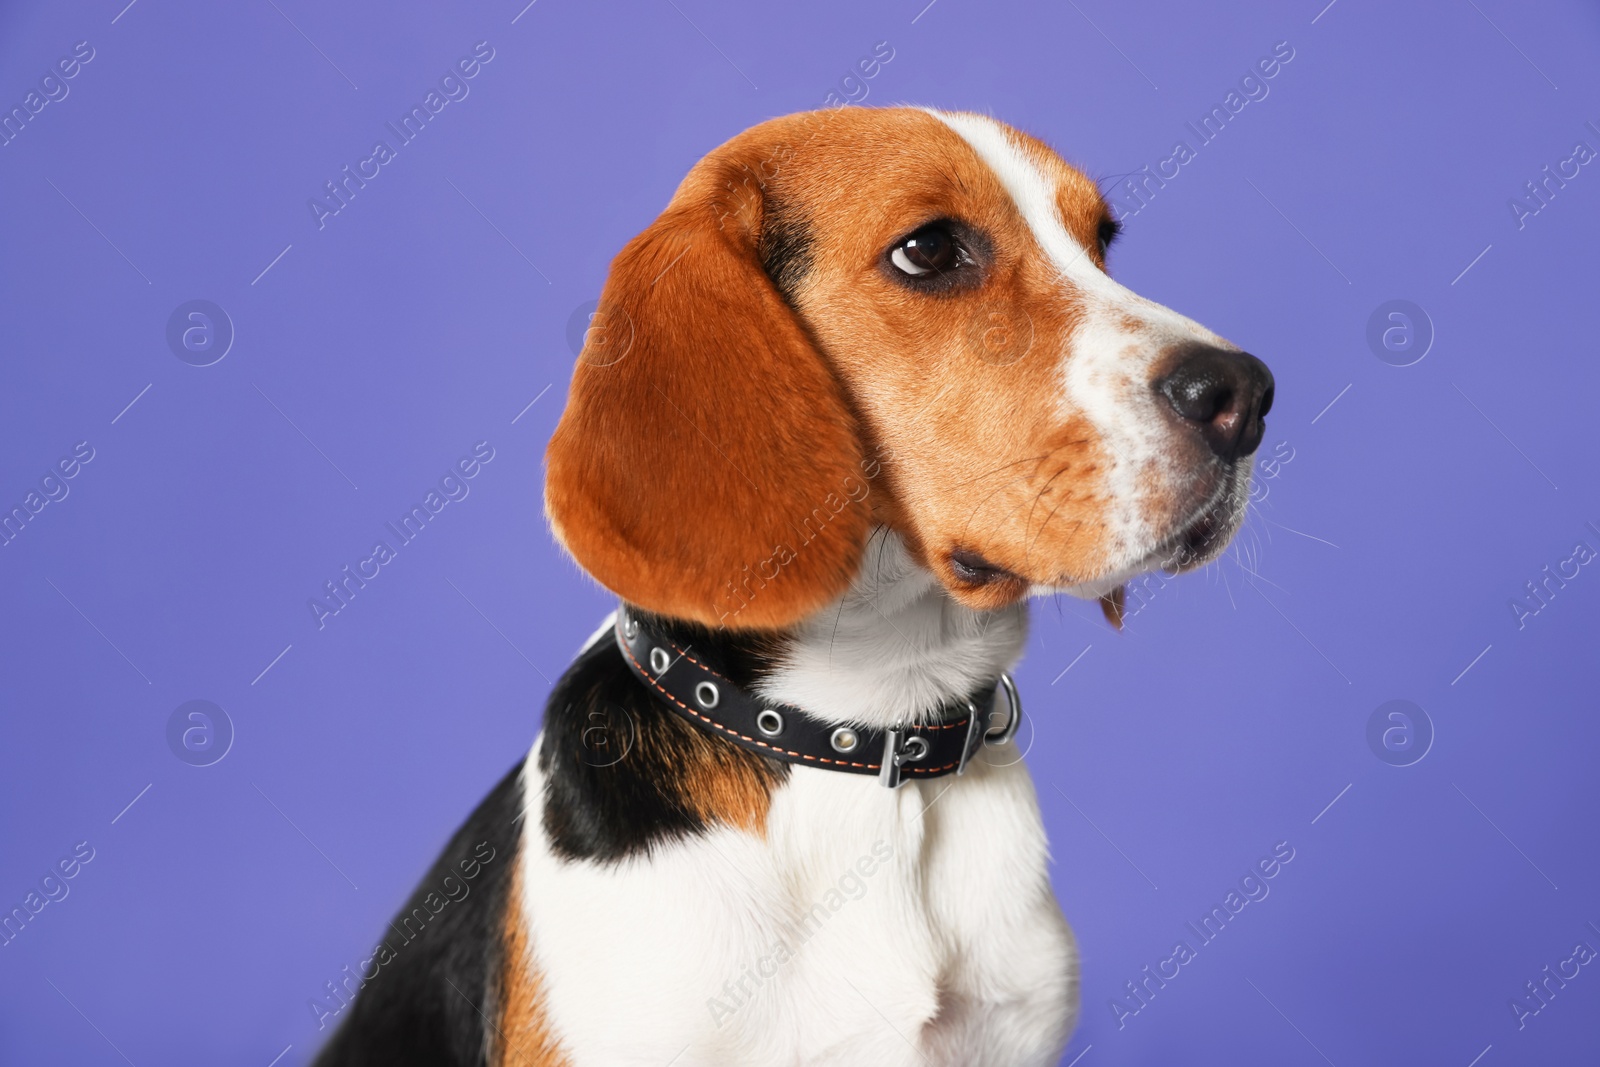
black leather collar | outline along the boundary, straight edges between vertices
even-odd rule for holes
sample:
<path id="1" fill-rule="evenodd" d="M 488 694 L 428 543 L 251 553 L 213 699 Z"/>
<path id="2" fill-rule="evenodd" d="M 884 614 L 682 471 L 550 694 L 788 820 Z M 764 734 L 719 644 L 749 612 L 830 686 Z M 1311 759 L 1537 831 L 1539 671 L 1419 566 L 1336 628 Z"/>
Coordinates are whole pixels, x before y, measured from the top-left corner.
<path id="1" fill-rule="evenodd" d="M 615 631 L 617 643 L 631 670 L 653 695 L 696 726 L 769 758 L 847 773 L 878 776 L 880 783 L 893 789 L 906 778 L 933 778 L 962 773 L 981 744 L 1003 745 L 1012 739 L 1021 720 L 1021 704 L 1010 675 L 1002 673 L 996 685 L 942 709 L 928 723 L 885 729 L 825 724 L 790 706 L 772 704 L 751 694 L 695 657 L 693 646 L 683 647 L 625 606 L 618 610 Z M 1005 726 L 987 730 L 990 709 L 1000 692 L 1007 697 Z"/>

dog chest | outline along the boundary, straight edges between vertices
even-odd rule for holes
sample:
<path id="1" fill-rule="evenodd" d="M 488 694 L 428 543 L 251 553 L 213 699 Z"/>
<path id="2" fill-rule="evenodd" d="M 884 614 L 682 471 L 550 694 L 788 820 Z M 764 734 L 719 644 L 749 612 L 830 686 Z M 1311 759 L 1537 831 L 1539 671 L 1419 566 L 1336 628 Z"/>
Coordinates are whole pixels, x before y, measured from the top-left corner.
<path id="1" fill-rule="evenodd" d="M 537 819 L 526 818 L 522 907 L 551 1025 L 575 1063 L 711 1063 L 910 1063 L 942 1043 L 982 1041 L 987 999 L 1006 998 L 1007 983 L 1062 984 L 1072 969 L 1070 940 L 1047 886 L 1043 837 L 1031 784 L 1012 750 L 956 779 L 912 783 L 891 792 L 868 780 L 800 767 L 773 796 L 764 834 L 717 827 L 612 865 L 564 859 L 550 849 Z M 629 1025 L 617 1026 L 618 1004 L 628 1005 Z M 1060 1020 L 1069 1009 L 1064 996 L 1051 1014 Z M 539 784 L 530 778 L 528 796 L 539 798 Z"/>

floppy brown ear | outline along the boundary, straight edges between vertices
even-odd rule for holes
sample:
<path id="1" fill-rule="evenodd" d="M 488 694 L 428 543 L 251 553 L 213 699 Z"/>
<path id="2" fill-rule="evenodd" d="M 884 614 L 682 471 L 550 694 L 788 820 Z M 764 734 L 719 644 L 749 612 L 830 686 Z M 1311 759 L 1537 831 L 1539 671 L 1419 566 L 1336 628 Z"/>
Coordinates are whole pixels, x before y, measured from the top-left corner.
<path id="1" fill-rule="evenodd" d="M 576 368 L 566 408 L 547 450 L 546 510 L 557 538 L 588 573 L 625 600 L 648 610 L 713 626 L 774 629 L 800 620 L 844 592 L 857 570 L 870 524 L 862 451 L 855 423 L 836 380 L 764 268 L 759 249 L 773 247 L 778 226 L 761 178 L 773 170 L 756 147 L 739 152 L 736 141 L 707 157 L 690 173 L 663 214 L 615 258 Z"/>

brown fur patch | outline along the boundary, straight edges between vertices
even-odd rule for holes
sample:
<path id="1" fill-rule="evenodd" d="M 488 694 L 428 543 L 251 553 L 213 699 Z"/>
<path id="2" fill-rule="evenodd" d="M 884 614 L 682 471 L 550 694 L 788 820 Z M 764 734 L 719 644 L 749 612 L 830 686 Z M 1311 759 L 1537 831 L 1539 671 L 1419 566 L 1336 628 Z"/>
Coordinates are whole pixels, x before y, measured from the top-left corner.
<path id="1" fill-rule="evenodd" d="M 1068 584 L 1097 575 L 1105 558 L 1103 474 L 1110 460 L 1090 421 L 1058 410 L 1060 364 L 1082 315 L 999 179 L 964 139 L 933 116 L 911 109 L 843 109 L 810 142 L 806 163 L 775 175 L 770 188 L 812 223 L 811 269 L 795 288 L 794 304 L 843 384 L 870 448 L 884 451 L 886 473 L 874 516 L 892 525 L 960 600 L 975 608 L 999 608 L 1024 596 L 1031 582 Z M 884 251 L 899 237 L 940 218 L 952 220 L 982 236 L 987 249 L 980 286 L 933 294 L 911 291 L 884 268 Z M 1106 209 L 1094 184 L 1030 137 L 1012 135 L 1055 185 L 1064 225 L 1098 258 L 1097 229 Z M 1018 578 L 979 584 L 963 582 L 949 561 L 953 550 L 969 548 Z"/>
<path id="2" fill-rule="evenodd" d="M 997 176 L 955 130 L 917 108 L 844 108 L 769 120 L 713 151 L 691 171 L 660 218 L 616 258 L 600 310 L 631 342 L 586 348 L 548 455 L 547 506 L 556 535 L 585 569 L 620 596 L 653 611 L 714 626 L 778 629 L 819 609 L 849 587 L 871 523 L 889 524 L 962 602 L 990 609 L 1018 600 L 1032 584 L 1068 585 L 1096 579 L 1113 551 L 1103 517 L 1109 502 L 1104 478 L 1111 456 L 1087 417 L 1061 410 L 1061 367 L 1083 315 Z M 942 219 L 974 234 L 983 260 L 977 285 L 916 292 L 888 266 L 887 251 L 899 238 Z M 1095 185 L 1035 138 L 1008 134 L 1053 184 L 1061 222 L 1099 266 L 1098 230 L 1108 211 Z M 977 583 L 963 581 L 949 557 L 964 548 L 1016 577 Z M 730 591 L 755 568 L 761 591 L 730 614 Z M 782 293 L 762 269 L 763 254 L 776 262 Z M 863 477 L 868 457 L 882 458 L 882 474 Z"/>
<path id="3" fill-rule="evenodd" d="M 692 170 L 661 217 L 616 257 L 602 295 L 599 313 L 631 338 L 596 358 L 592 335 L 574 375 L 568 406 L 547 451 L 546 506 L 558 538 L 588 572 L 621 597 L 652 611 L 708 625 L 774 629 L 804 618 L 847 588 L 856 570 L 869 525 L 868 511 L 850 492 L 862 480 L 856 427 L 833 376 L 759 262 L 766 176 L 775 166 L 769 140 L 751 131 L 710 154 Z M 732 613 L 724 591 L 766 562 L 762 593 Z M 829 521 L 806 525 L 821 508 Z"/>
<path id="4" fill-rule="evenodd" d="M 769 761 L 754 753 L 731 744 L 675 716 L 662 718 L 661 728 L 642 741 L 653 746 L 649 756 L 659 760 L 667 778 L 662 788 L 671 788 L 688 810 L 705 822 L 716 822 L 764 836 L 771 802 L 771 790 L 781 782 L 780 774 Z"/>
<path id="5" fill-rule="evenodd" d="M 657 713 L 637 717 L 638 759 L 648 767 L 654 786 L 704 823 L 715 822 L 764 836 L 773 789 L 783 783 L 788 774 L 786 765 L 725 741 L 658 703 L 652 705 Z M 681 644 L 670 636 L 666 642 L 673 654 L 709 671 L 727 685 L 750 688 L 751 678 L 730 679 L 694 648 L 710 634 Z M 730 646 L 746 654 L 767 644 L 762 635 L 742 635 Z M 661 689 L 665 700 L 680 703 Z"/>
<path id="6" fill-rule="evenodd" d="M 498 984 L 498 1017 L 488 1059 L 492 1067 L 569 1067 L 570 1062 L 554 1037 L 544 1014 L 543 980 L 532 953 L 526 924 L 521 909 L 521 875 L 519 866 L 511 873 L 504 910 L 502 932 L 504 958 Z"/>

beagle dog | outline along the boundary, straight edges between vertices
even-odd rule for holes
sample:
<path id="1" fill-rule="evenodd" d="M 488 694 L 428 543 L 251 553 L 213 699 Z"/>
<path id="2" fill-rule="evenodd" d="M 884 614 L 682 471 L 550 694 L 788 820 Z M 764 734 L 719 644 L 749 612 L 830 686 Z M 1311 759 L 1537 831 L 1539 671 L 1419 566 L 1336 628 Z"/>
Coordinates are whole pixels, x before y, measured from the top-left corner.
<path id="1" fill-rule="evenodd" d="M 546 510 L 556 541 L 620 603 L 552 690 L 534 747 L 470 817 L 363 963 L 311 1004 L 320 1024 L 337 1027 L 318 1064 L 568 1067 L 848 1064 L 879 1066 L 1055 1064 L 1076 1021 L 1079 983 L 1074 938 L 1051 891 L 1041 810 L 1013 736 L 1022 708 L 1007 672 L 1024 649 L 1028 597 L 1062 592 L 1099 600 L 1116 625 L 1124 581 L 1149 569 L 1190 570 L 1216 557 L 1240 524 L 1274 382 L 1264 364 L 1187 318 L 1130 292 L 1106 275 L 1106 252 L 1119 227 L 1096 185 L 1037 139 L 980 114 L 850 107 L 768 120 L 716 148 L 691 170 L 659 218 L 615 257 L 547 454 Z"/>

